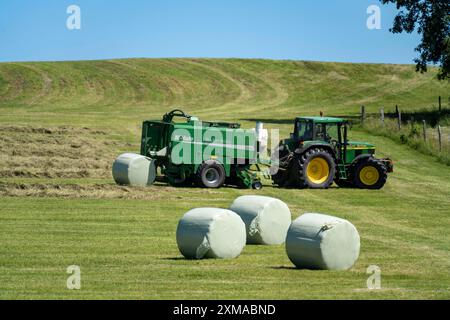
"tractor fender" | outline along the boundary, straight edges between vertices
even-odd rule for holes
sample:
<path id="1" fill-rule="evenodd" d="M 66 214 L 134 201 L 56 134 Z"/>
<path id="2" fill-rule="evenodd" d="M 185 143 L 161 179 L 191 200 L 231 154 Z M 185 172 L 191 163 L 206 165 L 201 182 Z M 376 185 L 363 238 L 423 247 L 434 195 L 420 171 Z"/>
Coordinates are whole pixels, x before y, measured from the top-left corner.
<path id="1" fill-rule="evenodd" d="M 373 155 L 369 154 L 362 154 L 358 156 L 352 161 L 351 165 L 355 165 L 359 163 L 361 161 L 366 160 L 370 158 L 373 158 Z"/>
<path id="2" fill-rule="evenodd" d="M 336 159 L 335 151 L 333 149 L 329 144 L 311 144 L 309 145 L 300 147 L 294 150 L 294 153 L 298 155 L 300 155 L 306 152 L 311 149 L 315 148 L 319 148 L 324 149 L 329 152 L 332 156 L 332 157 Z"/>

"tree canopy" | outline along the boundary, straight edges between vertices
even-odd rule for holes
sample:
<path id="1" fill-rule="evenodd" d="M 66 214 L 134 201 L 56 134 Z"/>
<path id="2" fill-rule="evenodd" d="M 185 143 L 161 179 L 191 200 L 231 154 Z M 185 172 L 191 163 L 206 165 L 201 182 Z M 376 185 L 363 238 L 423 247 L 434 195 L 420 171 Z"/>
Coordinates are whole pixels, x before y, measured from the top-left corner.
<path id="1" fill-rule="evenodd" d="M 400 33 L 404 32 L 411 33 L 416 30 L 422 37 L 421 42 L 415 49 L 421 55 L 415 59 L 417 71 L 426 72 L 428 64 L 439 65 L 440 69 L 438 76 L 439 79 L 450 79 L 450 0 L 380 0 L 383 4 L 394 3 L 399 11 L 394 20 L 393 27 L 389 30 L 394 33 Z"/>

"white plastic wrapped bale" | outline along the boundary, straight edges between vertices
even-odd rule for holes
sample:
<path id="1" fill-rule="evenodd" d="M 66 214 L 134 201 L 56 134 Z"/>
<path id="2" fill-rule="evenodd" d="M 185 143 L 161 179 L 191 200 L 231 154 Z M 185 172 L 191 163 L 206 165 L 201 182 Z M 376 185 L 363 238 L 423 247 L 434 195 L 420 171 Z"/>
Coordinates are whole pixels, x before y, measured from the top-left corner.
<path id="1" fill-rule="evenodd" d="M 113 177 L 116 183 L 120 185 L 141 186 L 147 186 L 151 185 L 155 182 L 156 176 L 156 168 L 154 160 L 141 155 L 130 153 L 126 153 L 121 155 L 115 160 L 113 164 L 112 171 Z"/>
<path id="2" fill-rule="evenodd" d="M 252 244 L 279 245 L 285 242 L 287 232 L 291 223 L 291 213 L 288 206 L 279 199 L 263 196 L 241 196 L 232 203 L 230 209 L 238 214 L 242 219 L 246 225 L 247 239 L 247 243 Z"/>
<path id="3" fill-rule="evenodd" d="M 180 251 L 183 256 L 189 259 L 215 258 L 230 259 L 239 256 L 245 246 L 246 240 L 245 226 L 241 218 L 235 213 L 229 210 L 216 208 L 198 208 L 188 211 L 179 222 L 176 234 L 177 244 Z"/>
<path id="4" fill-rule="evenodd" d="M 286 242 L 286 251 L 289 258 L 297 268 L 332 270 L 346 270 L 351 268 L 358 259 L 360 250 L 360 238 L 357 230 L 352 223 L 346 220 L 328 215 L 313 213 L 306 213 L 293 221 L 288 231 Z"/>

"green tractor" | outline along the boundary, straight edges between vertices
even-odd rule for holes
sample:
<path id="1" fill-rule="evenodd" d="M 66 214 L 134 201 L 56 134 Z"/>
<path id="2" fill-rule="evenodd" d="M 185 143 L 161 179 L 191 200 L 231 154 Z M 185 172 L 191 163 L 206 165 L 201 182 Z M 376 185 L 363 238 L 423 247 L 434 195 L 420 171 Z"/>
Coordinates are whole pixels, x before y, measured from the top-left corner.
<path id="1" fill-rule="evenodd" d="M 273 183 L 281 187 L 322 189 L 330 187 L 334 181 L 339 187 L 353 187 L 365 189 L 381 189 L 387 181 L 387 173 L 393 171 L 393 163 L 389 158 L 381 159 L 374 158 L 375 146 L 365 142 L 348 141 L 348 122 L 341 118 L 321 117 L 300 117 L 295 120 L 294 131 L 289 139 L 282 140 L 273 155 L 272 161 L 278 163 L 278 170 L 272 174 Z"/>

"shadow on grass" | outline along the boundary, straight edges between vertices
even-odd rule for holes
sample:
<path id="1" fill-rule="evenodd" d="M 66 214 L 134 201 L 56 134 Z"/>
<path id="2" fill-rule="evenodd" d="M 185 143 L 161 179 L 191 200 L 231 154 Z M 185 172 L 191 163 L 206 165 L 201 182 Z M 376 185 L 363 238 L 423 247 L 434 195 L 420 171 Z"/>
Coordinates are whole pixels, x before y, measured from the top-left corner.
<path id="1" fill-rule="evenodd" d="M 260 121 L 264 123 L 271 124 L 278 124 L 283 125 L 294 124 L 294 121 L 295 115 L 290 119 L 268 119 L 246 118 L 238 119 L 241 121 L 256 122 Z M 326 116 L 341 118 L 349 120 L 359 120 L 361 116 L 357 115 L 328 115 Z"/>
<path id="2" fill-rule="evenodd" d="M 440 110 L 436 109 L 432 110 L 423 110 L 407 112 L 402 112 L 402 122 L 415 121 L 420 121 L 425 120 L 430 126 L 434 127 L 443 119 L 450 117 L 450 108 L 443 108 Z M 271 124 L 287 125 L 294 124 L 295 115 L 290 119 L 282 119 L 246 118 L 238 119 L 241 121 L 256 122 L 260 121 L 264 123 Z M 328 115 L 326 116 L 341 118 L 348 120 L 352 122 L 359 122 L 361 118 L 360 115 Z M 384 117 L 395 119 L 397 118 L 397 112 L 386 112 Z M 370 114 L 370 116 L 375 116 L 375 114 Z"/>
<path id="3" fill-rule="evenodd" d="M 270 266 L 269 269 L 278 270 L 290 270 L 305 271 L 322 272 L 328 272 L 329 270 L 314 269 L 300 268 L 293 266 Z"/>
<path id="4" fill-rule="evenodd" d="M 279 270 L 303 270 L 305 269 L 301 269 L 294 267 L 296 266 L 271 266 L 267 268 L 270 268 L 268 269 Z"/>
<path id="5" fill-rule="evenodd" d="M 439 111 L 438 109 L 432 110 L 426 110 L 407 112 L 401 112 L 402 122 L 405 123 L 410 121 L 414 122 L 421 121 L 425 120 L 427 124 L 432 125 L 430 126 L 435 127 L 442 119 L 450 117 L 450 108 L 444 108 Z M 386 118 L 397 119 L 397 112 L 390 112 L 385 114 Z"/>
<path id="6" fill-rule="evenodd" d="M 185 261 L 194 260 L 192 259 L 186 259 L 188 258 L 177 256 L 179 257 L 168 257 L 160 258 L 160 260 L 173 261 Z"/>

